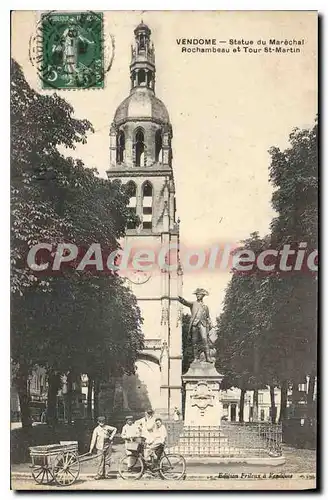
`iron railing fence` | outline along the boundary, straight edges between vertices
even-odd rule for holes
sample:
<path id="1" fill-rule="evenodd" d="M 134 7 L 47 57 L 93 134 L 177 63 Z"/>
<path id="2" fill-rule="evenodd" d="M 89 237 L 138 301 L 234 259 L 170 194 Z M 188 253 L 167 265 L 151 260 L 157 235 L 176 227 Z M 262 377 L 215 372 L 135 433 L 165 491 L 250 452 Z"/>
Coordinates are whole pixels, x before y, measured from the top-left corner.
<path id="1" fill-rule="evenodd" d="M 165 426 L 168 434 L 167 443 L 169 447 L 177 445 L 178 442 L 183 430 L 184 424 L 185 423 L 181 420 L 177 421 L 169 420 L 163 420 L 163 423 Z"/>
<path id="2" fill-rule="evenodd" d="M 248 450 L 258 450 L 260 454 L 266 454 L 279 456 L 281 454 L 282 436 L 282 427 L 281 423 L 275 424 L 263 422 L 233 422 L 223 421 L 221 424 L 222 433 L 228 437 L 228 441 L 231 446 Z"/>
<path id="3" fill-rule="evenodd" d="M 250 457 L 281 456 L 282 432 L 282 424 L 258 423 L 223 422 L 220 427 L 188 426 L 183 426 L 183 422 L 165 421 L 164 423 L 168 432 L 168 447 L 171 451 L 188 456 L 213 456 L 236 457 Z"/>

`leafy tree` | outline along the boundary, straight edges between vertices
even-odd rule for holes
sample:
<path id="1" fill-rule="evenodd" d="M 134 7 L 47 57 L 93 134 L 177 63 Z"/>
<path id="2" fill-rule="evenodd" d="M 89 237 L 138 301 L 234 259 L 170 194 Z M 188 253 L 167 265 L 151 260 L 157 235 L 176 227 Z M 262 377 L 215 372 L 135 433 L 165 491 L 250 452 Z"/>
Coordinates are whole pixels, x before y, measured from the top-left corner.
<path id="1" fill-rule="evenodd" d="M 64 187 L 66 180 L 58 172 L 63 165 L 75 164 L 72 159 L 68 160 L 58 151 L 58 146 L 74 149 L 76 143 L 86 143 L 86 132 L 93 129 L 87 120 L 77 120 L 73 118 L 73 109 L 68 103 L 55 94 L 51 96 L 39 95 L 28 85 L 21 69 L 16 62 L 12 59 L 11 90 L 11 189 L 12 194 L 11 205 L 12 220 L 11 229 L 11 255 L 12 271 L 11 288 L 13 292 L 22 295 L 26 287 L 38 284 L 41 288 L 46 289 L 47 283 L 43 276 L 38 278 L 26 264 L 26 258 L 28 251 L 31 246 L 40 242 L 55 243 L 63 240 L 63 228 L 68 228 L 70 222 L 63 219 L 52 202 L 51 196 L 45 196 L 45 192 L 50 193 L 52 186 L 47 181 L 54 179 Z"/>
<path id="2" fill-rule="evenodd" d="M 271 227 L 273 245 L 279 250 L 286 244 L 290 244 L 292 248 L 297 248 L 301 242 L 306 243 L 309 251 L 317 249 L 318 207 L 318 127 L 317 119 L 312 129 L 294 129 L 290 136 L 290 147 L 283 151 L 276 147 L 271 149 L 270 179 L 276 189 L 273 194 L 272 201 L 273 208 L 277 211 L 277 216 L 273 219 Z M 280 351 L 280 359 L 279 374 L 285 389 L 289 382 L 297 385 L 306 375 L 310 375 L 310 388 L 314 386 L 313 381 L 316 374 L 317 348 L 317 328 L 316 324 L 317 294 L 317 278 L 315 273 L 310 272 L 304 269 L 298 272 L 276 275 L 273 281 L 274 293 L 272 328 L 276 349 Z"/>
<path id="3" fill-rule="evenodd" d="M 276 268 L 271 272 L 234 273 L 226 291 L 223 311 L 218 321 L 218 365 L 225 371 L 226 377 L 224 383 L 228 386 L 234 385 L 244 389 L 255 388 L 255 401 L 258 388 L 264 385 L 270 385 L 272 419 L 275 420 L 274 386 L 281 386 L 281 419 L 285 416 L 287 400 L 287 391 L 290 384 L 295 387 L 309 374 L 311 393 L 308 400 L 313 401 L 314 378 L 316 373 L 316 352 L 317 348 L 316 323 L 317 280 L 315 274 L 303 270 L 289 273 Z M 306 242 L 310 250 L 315 249 L 317 244 L 317 221 L 318 217 L 317 200 L 318 177 L 317 168 L 317 122 L 311 130 L 303 130 L 295 129 L 290 136 L 291 147 L 282 152 L 279 148 L 271 148 L 270 179 L 275 188 L 272 198 L 272 206 L 278 212 L 271 225 L 271 235 L 261 240 L 255 232 L 244 243 L 244 249 L 252 249 L 256 256 L 262 250 L 272 247 L 280 252 L 285 244 L 290 244 L 292 249 L 298 249 L 299 243 Z"/>
<path id="4" fill-rule="evenodd" d="M 312 248 L 317 248 L 318 220 L 318 126 L 317 119 L 312 129 L 301 130 L 296 127 L 289 136 L 290 147 L 283 151 L 276 147 L 270 148 L 271 161 L 269 172 L 270 179 L 275 189 L 272 198 L 272 205 L 278 214 L 271 223 L 272 235 L 275 243 L 281 245 L 287 243 L 295 244 L 304 241 Z"/>
<path id="5" fill-rule="evenodd" d="M 232 278 L 227 287 L 222 313 L 218 319 L 217 326 L 218 330 L 217 349 L 217 365 L 225 376 L 221 387 L 225 389 L 233 386 L 241 388 L 240 419 L 243 420 L 244 399 L 246 390 L 254 390 L 254 398 L 256 403 L 258 390 L 266 385 L 267 381 L 266 373 L 263 369 L 262 354 L 266 340 L 265 336 L 269 326 L 270 318 L 267 314 L 267 310 L 270 306 L 268 278 L 256 270 L 248 272 L 232 269 Z M 256 255 L 268 246 L 268 239 L 262 240 L 257 233 L 253 233 L 236 252 L 250 250 Z M 257 404 L 254 404 L 254 420 L 257 420 Z"/>
<path id="6" fill-rule="evenodd" d="M 39 95 L 29 87 L 19 66 L 13 60 L 12 67 L 12 310 L 12 357 L 17 369 L 15 379 L 19 389 L 23 426 L 30 425 L 28 410 L 27 376 L 36 364 L 48 369 L 49 392 L 48 411 L 54 419 L 54 404 L 62 373 L 74 374 L 89 373 L 96 379 L 113 374 L 133 371 L 137 353 L 142 348 L 141 319 L 135 298 L 115 273 L 96 273 L 89 267 L 80 272 L 68 265 L 55 274 L 35 272 L 27 265 L 26 258 L 31 246 L 41 242 L 51 243 L 54 249 L 59 242 L 74 243 L 84 252 L 94 241 L 109 252 L 119 248 L 118 240 L 124 235 L 127 225 L 133 217 L 128 208 L 129 193 L 119 182 L 112 182 L 99 178 L 95 170 L 86 168 L 81 161 L 65 156 L 60 151 L 63 147 L 74 149 L 76 142 L 86 142 L 86 132 L 93 130 L 88 121 L 74 119 L 72 106 L 55 94 L 51 96 Z M 41 262 L 50 258 L 41 254 Z"/>

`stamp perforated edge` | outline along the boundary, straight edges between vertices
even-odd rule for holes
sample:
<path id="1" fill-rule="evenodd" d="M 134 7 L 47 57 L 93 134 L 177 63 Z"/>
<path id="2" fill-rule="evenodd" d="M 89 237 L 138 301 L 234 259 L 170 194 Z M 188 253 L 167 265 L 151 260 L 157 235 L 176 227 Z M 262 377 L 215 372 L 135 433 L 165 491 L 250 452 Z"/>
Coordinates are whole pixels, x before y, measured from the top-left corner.
<path id="1" fill-rule="evenodd" d="M 38 79 L 37 90 L 41 92 L 61 92 L 100 91 L 106 87 L 106 82 L 108 78 L 108 74 L 114 62 L 115 54 L 115 37 L 109 30 L 104 18 L 104 11 L 91 11 L 59 11 L 53 10 L 51 11 L 36 11 L 37 15 L 35 25 L 35 32 L 31 34 L 29 41 L 29 48 L 28 52 L 31 65 L 35 68 L 38 74 Z M 87 87 L 74 87 L 70 88 L 54 87 L 53 89 L 49 88 L 44 88 L 42 84 L 42 79 L 40 76 L 40 65 L 42 65 L 43 57 L 42 46 L 38 37 L 38 30 L 42 24 L 42 18 L 44 15 L 55 14 L 68 15 L 72 14 L 88 13 L 101 14 L 101 36 L 103 65 L 103 85 L 98 87 L 91 86 Z"/>

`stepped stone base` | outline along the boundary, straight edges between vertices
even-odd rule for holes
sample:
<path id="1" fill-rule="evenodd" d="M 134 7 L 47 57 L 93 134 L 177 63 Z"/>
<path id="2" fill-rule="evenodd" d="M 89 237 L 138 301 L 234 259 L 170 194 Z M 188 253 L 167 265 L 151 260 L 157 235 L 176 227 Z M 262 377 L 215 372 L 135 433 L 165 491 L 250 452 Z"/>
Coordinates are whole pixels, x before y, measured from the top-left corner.
<path id="1" fill-rule="evenodd" d="M 205 465 L 212 466 L 216 472 L 217 470 L 217 465 L 222 464 L 228 465 L 237 464 L 238 466 L 242 465 L 263 466 L 280 466 L 286 463 L 285 457 L 270 457 L 268 456 L 264 457 L 248 456 L 249 457 L 241 456 L 230 457 L 220 456 L 204 457 L 200 456 L 196 457 L 189 456 L 185 456 L 186 461 L 188 465 L 197 467 L 199 465 Z M 209 469 L 209 472 L 213 469 Z"/>

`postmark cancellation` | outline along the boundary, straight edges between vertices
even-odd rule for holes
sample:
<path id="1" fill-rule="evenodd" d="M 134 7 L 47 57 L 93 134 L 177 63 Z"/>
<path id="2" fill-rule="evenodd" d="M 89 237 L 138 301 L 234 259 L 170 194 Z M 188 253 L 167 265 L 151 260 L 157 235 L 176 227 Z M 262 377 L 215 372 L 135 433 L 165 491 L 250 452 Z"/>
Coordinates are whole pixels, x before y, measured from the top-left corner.
<path id="1" fill-rule="evenodd" d="M 44 90 L 53 89 L 100 89 L 104 87 L 105 72 L 110 68 L 108 64 L 106 68 L 104 41 L 103 13 L 87 11 L 89 12 L 50 12 L 42 14 L 38 23 L 35 35 L 31 37 L 30 46 L 30 60 L 36 68 Z"/>

